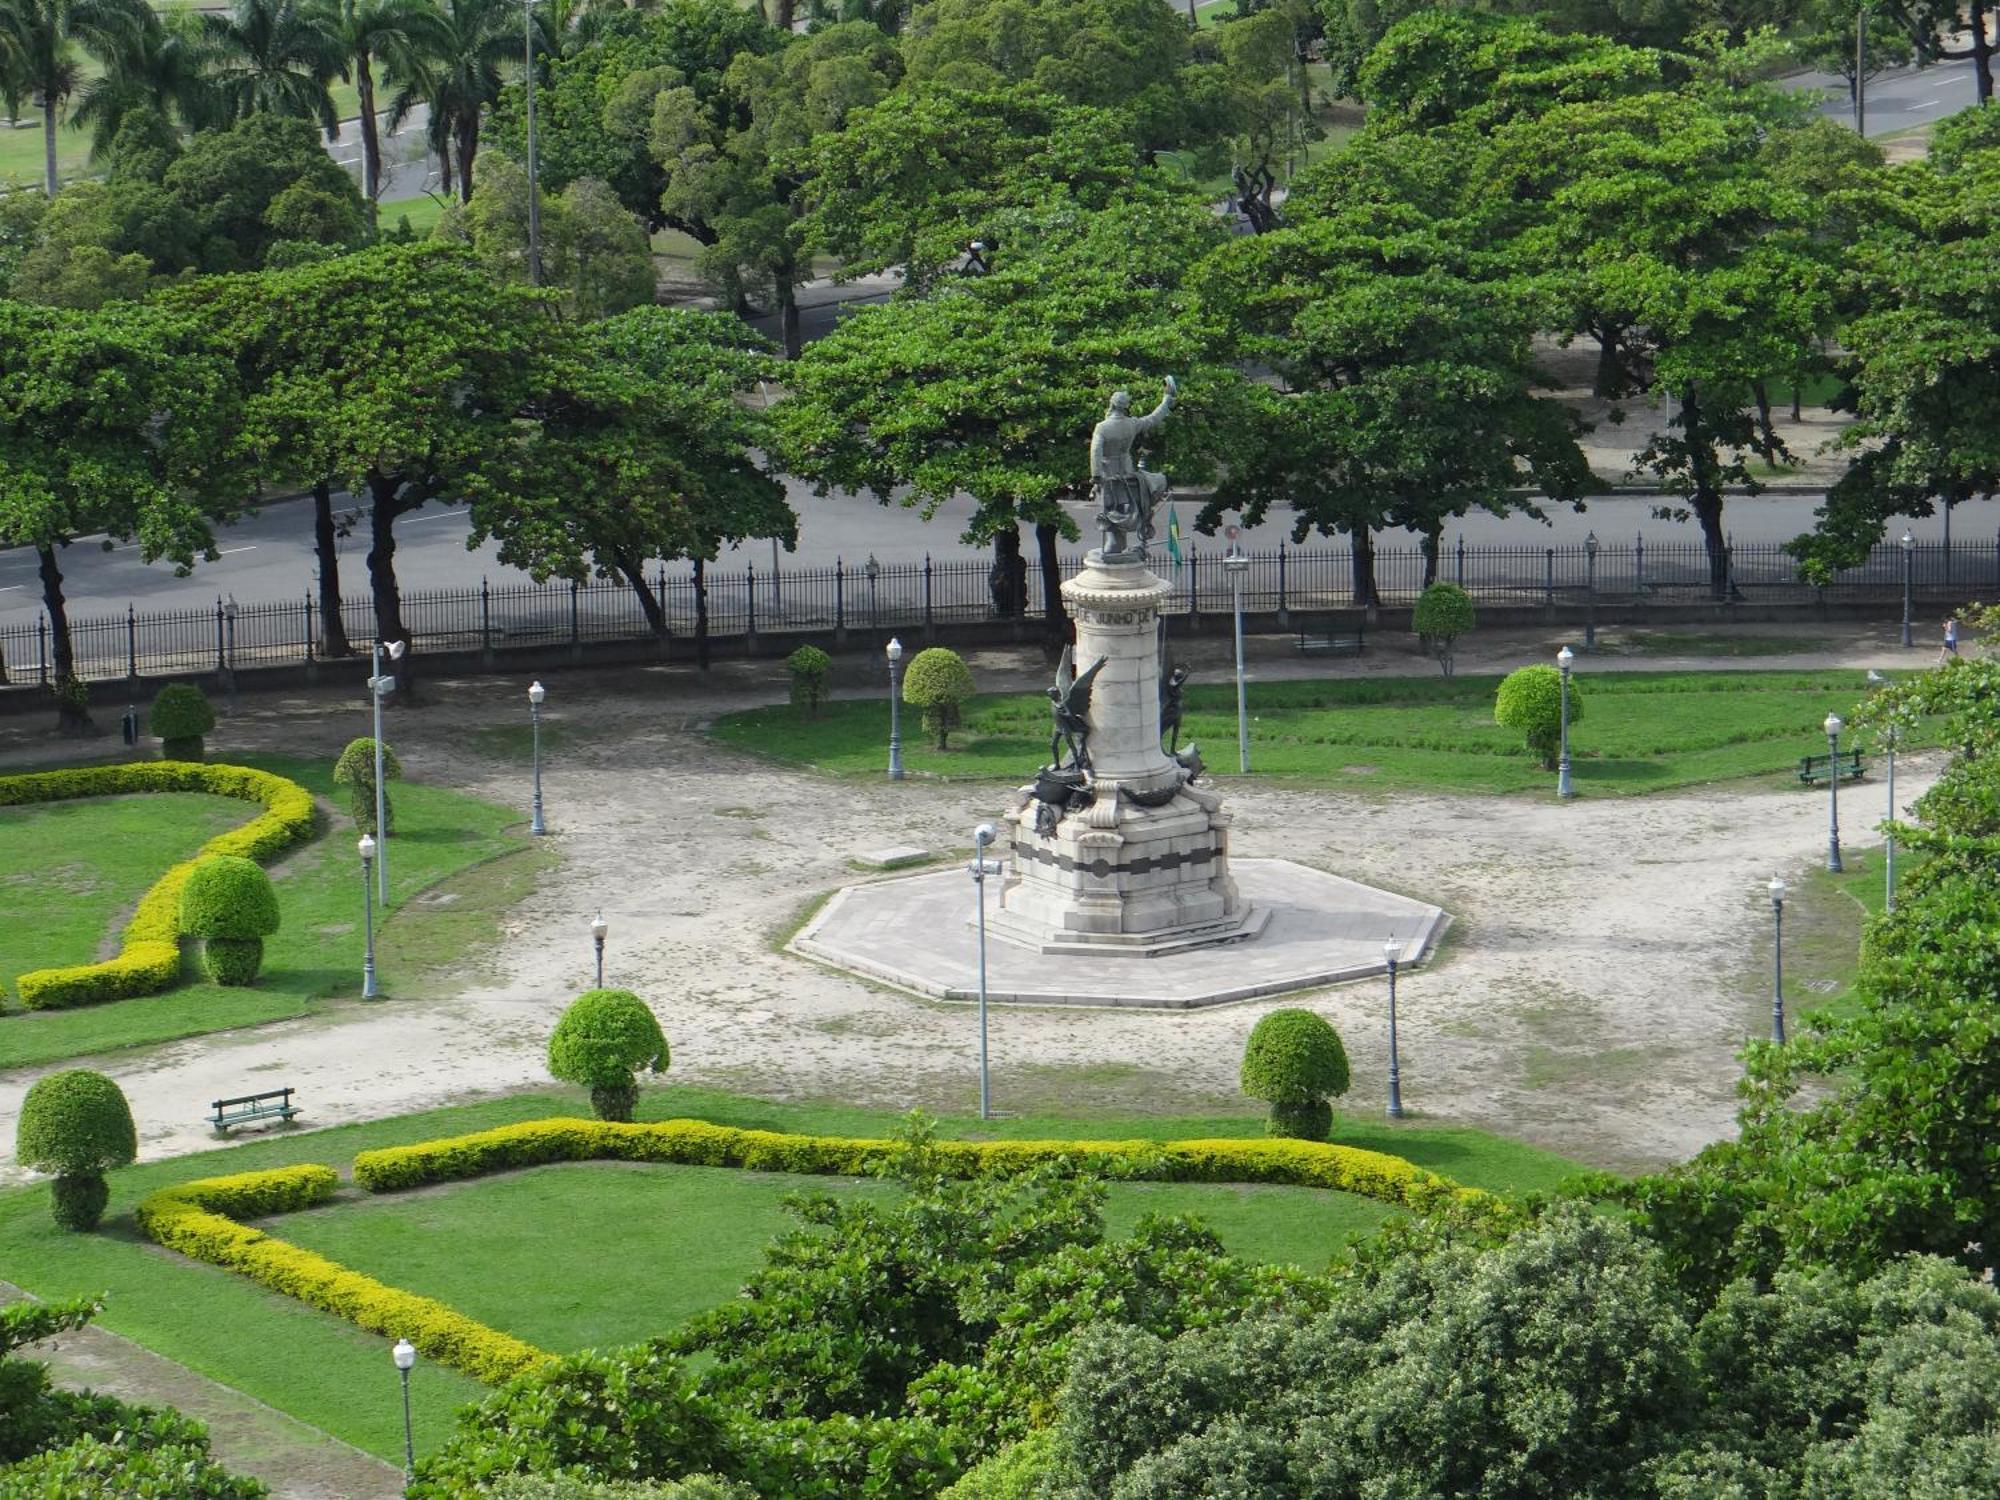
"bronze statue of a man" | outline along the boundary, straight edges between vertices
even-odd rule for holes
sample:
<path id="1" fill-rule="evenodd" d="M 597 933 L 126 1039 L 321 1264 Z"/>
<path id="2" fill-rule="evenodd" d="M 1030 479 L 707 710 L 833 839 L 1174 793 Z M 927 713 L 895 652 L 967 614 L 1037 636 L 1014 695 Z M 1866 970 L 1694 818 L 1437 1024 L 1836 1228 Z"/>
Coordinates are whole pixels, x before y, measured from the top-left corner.
<path id="1" fill-rule="evenodd" d="M 1163 401 L 1143 418 L 1130 415 L 1131 395 L 1122 389 L 1113 395 L 1108 411 L 1093 431 L 1090 450 L 1092 489 L 1099 506 L 1098 523 L 1102 532 L 1101 559 L 1114 562 L 1145 561 L 1147 541 L 1151 538 L 1153 505 L 1168 487 L 1165 476 L 1140 468 L 1133 456 L 1133 446 L 1140 435 L 1160 425 L 1176 403 L 1177 384 L 1173 376 L 1166 377 Z"/>

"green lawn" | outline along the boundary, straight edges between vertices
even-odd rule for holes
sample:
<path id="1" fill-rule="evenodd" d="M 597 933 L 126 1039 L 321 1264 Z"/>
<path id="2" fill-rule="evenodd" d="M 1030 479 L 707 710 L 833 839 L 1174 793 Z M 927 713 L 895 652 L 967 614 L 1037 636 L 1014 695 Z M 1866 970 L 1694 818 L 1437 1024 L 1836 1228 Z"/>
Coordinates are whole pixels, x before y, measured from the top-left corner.
<path id="1" fill-rule="evenodd" d="M 188 983 L 168 993 L 66 1011 L 10 1012 L 0 1018 L 0 1067 L 44 1063 L 306 1014 L 329 996 L 358 994 L 362 953 L 360 877 L 351 822 L 336 816 L 319 839 L 273 866 L 284 926 L 266 944 L 265 964 L 255 987 L 226 989 L 198 979 L 190 962 Z M 378 927 L 378 966 L 388 995 L 419 973 L 451 962 L 492 932 L 496 915 L 520 896 L 522 886 L 547 856 L 521 835 L 519 811 L 414 781 L 395 784 L 392 906 Z M 107 800 L 130 807 L 118 815 L 157 832 L 149 836 L 165 856 L 141 873 L 138 857 L 114 856 L 134 887 L 119 899 L 125 902 L 208 835 L 177 832 L 180 805 L 223 799 L 147 796 Z M 0 858 L 9 832 L 18 840 L 51 840 L 72 824 L 68 803 L 10 811 L 0 823 Z M 294 778 L 322 797 L 333 797 L 329 766 L 283 757 L 245 757 L 244 762 Z M 247 804 L 222 802 L 238 823 L 256 814 Z M 448 903 L 421 898 L 447 893 L 458 898 Z M 7 980 L 16 971 L 9 943 Z"/>
<path id="2" fill-rule="evenodd" d="M 420 236 L 428 236 L 443 215 L 446 205 L 441 197 L 426 194 L 411 198 L 381 202 L 378 206 L 378 225 L 383 232 L 395 231 L 400 219 L 407 218 L 413 231 Z"/>
<path id="3" fill-rule="evenodd" d="M 1554 779 L 1491 714 L 1497 676 L 1435 677 L 1256 682 L 1249 687 L 1251 760 L 1257 775 L 1337 788 L 1434 788 L 1466 792 L 1550 792 Z M 1585 663 L 1574 679 L 1584 710 L 1571 735 L 1578 795 L 1623 795 L 1760 775 L 1787 780 L 1801 755 L 1825 750 L 1820 725 L 1829 709 L 1848 717 L 1868 689 L 1860 671 L 1684 673 L 1592 673 Z M 886 702 L 838 699 L 809 721 L 788 704 L 740 712 L 716 721 L 715 737 L 741 749 L 843 775 L 879 777 L 887 738 Z M 947 753 L 933 750 L 908 714 L 904 761 L 913 775 L 1019 782 L 1048 757 L 1048 703 L 1036 694 L 974 699 Z M 1213 682 L 1189 690 L 1183 736 L 1210 748 L 1211 769 L 1224 781 L 1235 732 L 1233 688 Z"/>
<path id="4" fill-rule="evenodd" d="M 111 1174 L 112 1199 L 104 1230 L 83 1237 L 58 1230 L 49 1218 L 45 1184 L 0 1190 L 0 1267 L 7 1278 L 44 1297 L 108 1293 L 102 1321 L 110 1329 L 385 1458 L 400 1459 L 401 1419 L 386 1341 L 229 1274 L 161 1251 L 136 1239 L 130 1216 L 137 1199 L 160 1186 L 197 1177 L 311 1160 L 346 1168 L 357 1151 L 584 1110 L 580 1094 L 551 1090 L 318 1132 L 280 1131 L 214 1152 L 137 1166 Z M 582 1219 L 577 1195 L 563 1184 L 620 1177 L 566 1166 L 326 1212 L 325 1232 L 365 1234 L 372 1219 L 396 1241 L 373 1269 L 412 1286 L 427 1264 L 465 1284 L 474 1278 L 450 1265 L 458 1241 L 429 1245 L 390 1226 L 420 1224 L 431 1203 L 476 1205 L 547 1183 L 555 1195 L 507 1225 L 501 1263 L 556 1224 L 567 1241 L 563 1279 L 607 1286 L 631 1253 L 648 1255 L 657 1236 L 682 1234 L 675 1222 L 687 1205 L 664 1190 L 694 1170 L 661 1168 L 623 1175 L 619 1183 L 646 1198 L 639 1213 Z M 1249 1254 L 1316 1254 L 1374 1216 L 1374 1204 L 1333 1201 L 1323 1213 L 1283 1190 L 1136 1185 L 1120 1187 L 1112 1222 L 1123 1229 L 1143 1210 L 1184 1208 L 1200 1195 L 1226 1238 Z M 1578 1166 L 1551 1153 L 1469 1129 L 1390 1123 L 1371 1113 L 1357 1120 L 1343 1113 L 1334 1134 L 1341 1143 L 1393 1151 L 1476 1186 L 1545 1188 Z M 894 1113 L 835 1104 L 779 1103 L 668 1085 L 641 1094 L 640 1118 L 696 1116 L 736 1126 L 878 1135 L 894 1129 Z M 1247 1114 L 1209 1117 L 1026 1118 L 987 1122 L 948 1116 L 937 1123 L 945 1136 L 1176 1138 L 1260 1133 L 1260 1119 Z M 447 1437 L 453 1409 L 481 1394 L 476 1383 L 423 1361 L 412 1390 L 420 1452 Z M 766 1194 L 778 1181 L 745 1174 L 731 1199 L 746 1217 L 766 1215 L 733 1245 L 696 1247 L 747 1268 L 773 1219 Z M 560 1345 L 561 1318 L 582 1329 L 590 1309 L 552 1307 L 506 1315 L 535 1321 L 512 1325 Z M 612 1329 L 633 1339 L 662 1326 L 675 1314 L 658 1287 L 629 1325 L 614 1319 Z M 711 1290 L 728 1280 L 718 1271 L 703 1270 Z M 272 1221 L 281 1233 L 313 1216 Z"/>

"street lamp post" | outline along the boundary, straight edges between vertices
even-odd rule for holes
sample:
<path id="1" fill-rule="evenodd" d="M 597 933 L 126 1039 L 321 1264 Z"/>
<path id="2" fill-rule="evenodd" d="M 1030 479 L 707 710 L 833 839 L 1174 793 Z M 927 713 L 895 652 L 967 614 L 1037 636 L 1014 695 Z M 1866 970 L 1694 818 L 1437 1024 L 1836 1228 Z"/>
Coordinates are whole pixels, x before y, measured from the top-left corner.
<path id="1" fill-rule="evenodd" d="M 410 1375 L 416 1359 L 416 1350 L 406 1338 L 399 1338 L 392 1350 L 392 1359 L 400 1375 L 405 1433 L 405 1475 L 406 1485 L 414 1482 L 414 1458 L 410 1395 Z"/>
<path id="2" fill-rule="evenodd" d="M 1913 602 L 1913 569 L 1915 542 L 1912 533 L 1907 528 L 1899 540 L 1903 555 L 1903 606 L 1901 628 L 1901 645 L 1906 648 L 1913 646 L 1912 622 Z"/>
<path id="3" fill-rule="evenodd" d="M 868 581 L 871 629 L 879 625 L 879 617 L 877 584 L 882 568 L 877 558 L 871 553 L 868 557 L 864 566 L 864 571 Z"/>
<path id="4" fill-rule="evenodd" d="M 1596 648 L 1595 613 L 1595 580 L 1599 543 L 1593 531 L 1588 532 L 1584 544 L 1587 569 L 1587 602 L 1585 648 L 1586 652 L 1594 652 Z"/>
<path id="5" fill-rule="evenodd" d="M 377 840 L 365 832 L 358 841 L 358 850 L 362 865 L 364 897 L 364 962 L 362 998 L 376 998 L 379 994 L 376 971 L 373 927 L 374 887 L 371 876 L 378 849 Z"/>
<path id="6" fill-rule="evenodd" d="M 977 890 L 978 993 L 980 1072 L 980 1118 L 990 1119 L 988 1001 L 985 884 L 988 875 L 1000 873 L 1003 868 L 1001 861 L 986 859 L 985 851 L 999 835 L 993 823 L 982 823 L 974 830 L 975 856 L 969 867 Z"/>
<path id="7" fill-rule="evenodd" d="M 546 689 L 536 680 L 527 691 L 531 709 L 532 776 L 531 835 L 545 835 L 547 831 L 545 824 L 541 780 L 539 742 L 541 706 L 546 696 Z"/>
<path id="8" fill-rule="evenodd" d="M 600 911 L 590 922 L 590 930 L 593 940 L 595 955 L 595 986 L 601 989 L 604 985 L 604 964 L 605 944 L 608 931 L 608 924 Z"/>
<path id="9" fill-rule="evenodd" d="M 1568 735 L 1569 680 L 1574 658 L 1572 650 L 1566 645 L 1558 652 L 1557 659 L 1560 676 L 1558 795 L 1562 799 L 1572 798 L 1574 793 Z"/>
<path id="10" fill-rule="evenodd" d="M 888 777 L 892 782 L 904 779 L 900 733 L 899 669 L 903 651 L 899 639 L 892 637 L 885 649 L 889 675 L 891 718 L 889 750 Z"/>
<path id="11" fill-rule="evenodd" d="M 1389 1034 L 1388 1069 L 1388 1098 L 1386 1114 L 1390 1119 L 1401 1119 L 1404 1113 L 1400 1093 L 1400 1079 L 1396 1000 L 1397 978 L 1403 946 L 1392 936 L 1383 945 L 1388 977 L 1388 1012 Z"/>
<path id="12" fill-rule="evenodd" d="M 1829 747 L 1829 837 L 1827 866 L 1828 872 L 1839 873 L 1843 870 L 1840 848 L 1838 820 L 1838 786 L 1839 782 L 1838 741 L 1843 722 L 1837 714 L 1829 713 L 1823 724 Z"/>
<path id="13" fill-rule="evenodd" d="M 1239 772 L 1246 775 L 1250 769 L 1248 746 L 1243 626 L 1243 582 L 1249 567 L 1249 558 L 1233 543 L 1223 559 L 1223 565 L 1231 580 L 1234 628 L 1235 672 L 1239 750 Z"/>
<path id="14" fill-rule="evenodd" d="M 1768 885 L 1774 920 L 1774 980 L 1772 1014 L 1772 1041 L 1781 1045 L 1786 1041 L 1782 981 L 1782 919 L 1786 884 L 1781 878 L 1774 876 Z"/>
<path id="15" fill-rule="evenodd" d="M 378 639 L 373 646 L 373 673 L 368 683 L 373 701 L 373 738 L 375 825 L 373 831 L 379 843 L 379 858 L 377 870 L 378 896 L 386 910 L 389 903 L 389 871 L 387 851 L 386 798 L 382 712 L 384 698 L 395 688 L 394 676 L 384 677 L 382 669 L 384 654 L 392 662 L 400 660 L 405 653 L 406 644 L 400 640 L 385 642 Z"/>

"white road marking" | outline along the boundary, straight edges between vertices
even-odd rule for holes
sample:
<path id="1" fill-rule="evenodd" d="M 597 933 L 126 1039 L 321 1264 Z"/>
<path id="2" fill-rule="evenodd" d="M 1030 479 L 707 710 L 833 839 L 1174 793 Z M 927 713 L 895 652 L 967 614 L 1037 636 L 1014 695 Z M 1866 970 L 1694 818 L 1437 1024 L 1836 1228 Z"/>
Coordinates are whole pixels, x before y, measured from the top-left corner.
<path id="1" fill-rule="evenodd" d="M 469 510 L 452 510 L 417 516 L 401 523 L 405 526 L 420 524 L 431 521 L 456 519 L 469 522 Z"/>
<path id="2" fill-rule="evenodd" d="M 1941 98 L 1910 104 L 1905 106 L 1906 111 L 1911 111 L 1934 107 L 1945 102 Z"/>
<path id="3" fill-rule="evenodd" d="M 13 585 L 9 586 L 0 586 L 0 592 L 15 591 L 25 587 L 21 585 Z"/>
<path id="4" fill-rule="evenodd" d="M 250 544 L 241 547 L 218 549 L 218 556 L 225 556 L 257 549 L 255 544 Z"/>

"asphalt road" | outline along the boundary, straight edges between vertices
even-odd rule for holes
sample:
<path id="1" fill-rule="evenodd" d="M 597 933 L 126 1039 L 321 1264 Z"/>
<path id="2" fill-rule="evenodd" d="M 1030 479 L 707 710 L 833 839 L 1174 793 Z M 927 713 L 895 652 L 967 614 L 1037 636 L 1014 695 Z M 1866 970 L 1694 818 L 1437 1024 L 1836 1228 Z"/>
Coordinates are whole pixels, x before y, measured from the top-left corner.
<path id="1" fill-rule="evenodd" d="M 1869 80 L 1864 91 L 1866 135 L 1871 138 L 1890 136 L 1968 108 L 1976 102 L 1974 73 L 1969 61 L 1936 64 L 1922 69 L 1909 68 L 1886 71 Z M 1794 88 L 1824 90 L 1826 97 L 1821 107 L 1822 114 L 1851 124 L 1854 107 L 1844 80 L 1834 75 L 1814 73 L 1790 81 Z"/>

